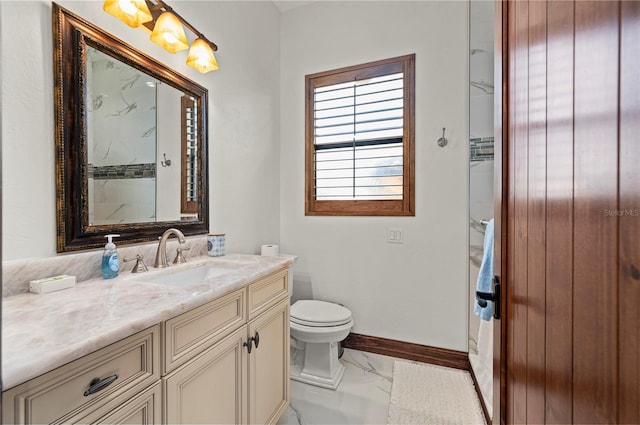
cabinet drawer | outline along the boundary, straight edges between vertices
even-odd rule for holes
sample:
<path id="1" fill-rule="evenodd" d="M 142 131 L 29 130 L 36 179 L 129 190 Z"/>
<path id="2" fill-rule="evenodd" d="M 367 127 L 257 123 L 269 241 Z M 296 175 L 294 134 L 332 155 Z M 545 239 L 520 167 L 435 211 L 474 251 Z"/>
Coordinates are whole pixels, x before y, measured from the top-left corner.
<path id="1" fill-rule="evenodd" d="M 154 326 L 29 381 L 3 393 L 3 422 L 17 424 L 35 424 L 54 423 L 60 420 L 66 422 L 63 418 L 73 416 L 89 406 L 97 406 L 108 401 L 118 394 L 128 390 L 139 392 L 160 378 L 159 358 L 159 326 Z M 84 394 L 90 387 L 90 383 L 94 378 L 103 379 L 114 375 L 118 376 L 110 385 L 97 392 L 85 396 Z"/>
<path id="2" fill-rule="evenodd" d="M 162 394 L 161 383 L 159 380 L 156 384 L 145 390 L 141 393 L 130 391 L 124 392 L 104 404 L 100 404 L 94 408 L 93 404 L 72 417 L 64 418 L 61 422 L 65 424 L 123 424 L 158 425 L 162 423 L 161 412 Z"/>
<path id="3" fill-rule="evenodd" d="M 164 343 L 163 370 L 163 375 L 171 371 L 203 351 L 242 325 L 246 322 L 245 297 L 245 289 L 240 289 L 165 322 L 163 328 Z"/>
<path id="4" fill-rule="evenodd" d="M 274 305 L 284 296 L 288 296 L 288 273 L 286 268 L 248 285 L 248 301 L 249 321 Z"/>

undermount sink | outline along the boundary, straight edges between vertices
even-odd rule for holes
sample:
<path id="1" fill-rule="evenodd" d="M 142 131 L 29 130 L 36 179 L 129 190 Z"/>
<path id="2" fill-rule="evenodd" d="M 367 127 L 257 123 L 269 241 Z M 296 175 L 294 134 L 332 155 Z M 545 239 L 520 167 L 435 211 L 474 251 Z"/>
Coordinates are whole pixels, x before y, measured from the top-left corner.
<path id="1" fill-rule="evenodd" d="M 234 268 L 206 265 L 182 271 L 174 272 L 169 270 L 165 273 L 153 276 L 146 276 L 136 280 L 157 284 L 172 286 L 178 286 L 205 283 L 211 279 L 231 272 L 238 269 Z"/>

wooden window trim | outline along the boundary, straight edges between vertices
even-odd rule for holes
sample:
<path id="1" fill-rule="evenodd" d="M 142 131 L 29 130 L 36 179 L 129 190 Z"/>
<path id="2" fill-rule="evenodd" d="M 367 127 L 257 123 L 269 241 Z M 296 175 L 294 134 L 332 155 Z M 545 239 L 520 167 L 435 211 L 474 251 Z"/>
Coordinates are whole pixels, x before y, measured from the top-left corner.
<path id="1" fill-rule="evenodd" d="M 305 81 L 305 215 L 310 216 L 415 216 L 415 54 L 403 56 L 307 75 Z M 404 83 L 403 94 L 405 109 L 403 120 L 403 200 L 315 200 L 314 152 L 314 91 L 315 87 L 343 82 L 349 79 L 362 79 L 391 73 L 404 72 Z"/>

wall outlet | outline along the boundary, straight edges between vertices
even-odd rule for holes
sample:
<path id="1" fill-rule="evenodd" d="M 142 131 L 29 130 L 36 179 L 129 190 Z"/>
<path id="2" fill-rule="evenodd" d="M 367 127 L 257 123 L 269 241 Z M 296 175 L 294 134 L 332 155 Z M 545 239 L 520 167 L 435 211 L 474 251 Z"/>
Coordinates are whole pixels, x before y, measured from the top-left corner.
<path id="1" fill-rule="evenodd" d="M 387 233 L 387 242 L 390 243 L 397 243 L 401 244 L 404 243 L 404 233 L 402 228 L 388 228 Z"/>

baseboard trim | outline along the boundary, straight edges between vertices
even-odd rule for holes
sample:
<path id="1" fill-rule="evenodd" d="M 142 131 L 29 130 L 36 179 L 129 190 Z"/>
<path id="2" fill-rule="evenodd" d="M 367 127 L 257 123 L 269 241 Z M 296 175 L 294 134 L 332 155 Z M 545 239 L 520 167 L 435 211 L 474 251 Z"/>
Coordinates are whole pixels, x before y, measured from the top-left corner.
<path id="1" fill-rule="evenodd" d="M 464 370 L 470 370 L 470 365 L 467 353 L 459 351 L 422 345 L 413 343 L 372 336 L 352 333 L 343 341 L 343 347 L 369 352 L 415 361 Z"/>
<path id="2" fill-rule="evenodd" d="M 368 352 L 447 367 L 468 371 L 471 375 L 476 393 L 481 405 L 482 410 L 487 424 L 492 424 L 475 375 L 470 363 L 467 353 L 459 351 L 435 347 L 378 337 L 359 334 L 354 333 L 350 333 L 346 339 L 342 342 L 343 347 Z"/>
<path id="3" fill-rule="evenodd" d="M 484 399 L 474 372 L 473 368 L 469 361 L 469 372 L 472 378 L 477 395 L 480 402 L 484 417 L 485 417 L 486 424 L 492 424 L 491 419 L 488 413 Z"/>

